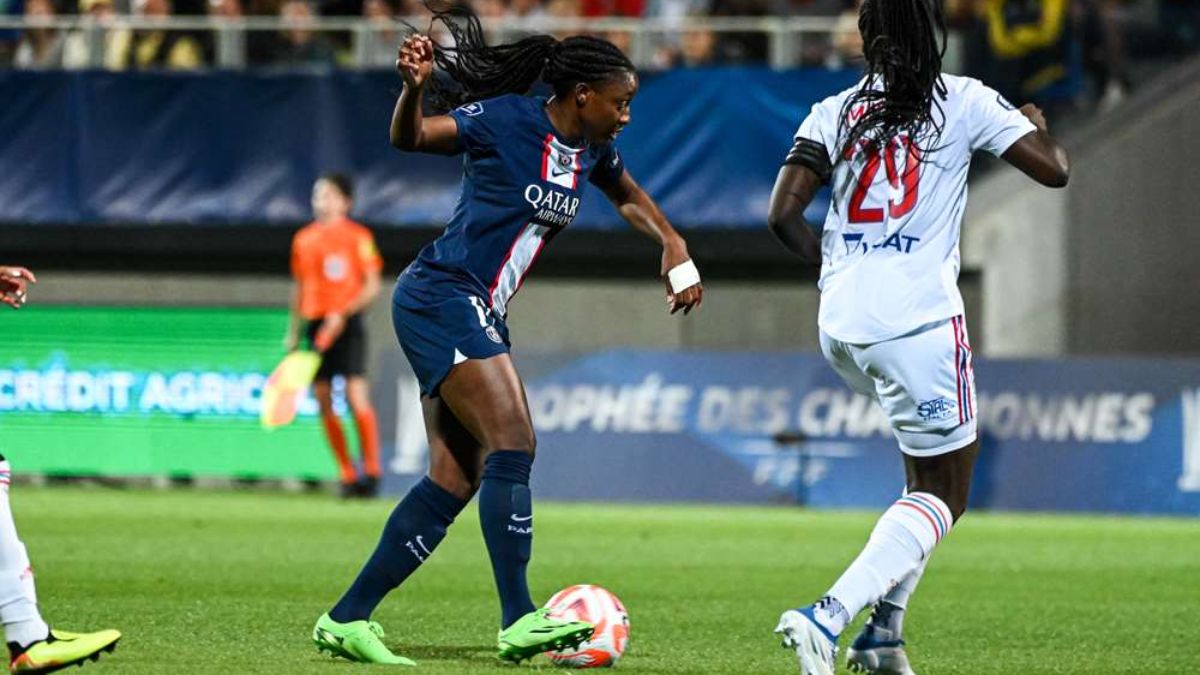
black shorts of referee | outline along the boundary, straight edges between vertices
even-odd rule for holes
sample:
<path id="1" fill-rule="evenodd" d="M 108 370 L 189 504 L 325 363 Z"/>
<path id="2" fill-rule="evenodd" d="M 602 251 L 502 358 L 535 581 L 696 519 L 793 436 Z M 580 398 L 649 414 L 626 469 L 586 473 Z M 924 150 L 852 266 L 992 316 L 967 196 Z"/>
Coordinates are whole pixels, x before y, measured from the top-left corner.
<path id="1" fill-rule="evenodd" d="M 330 380 L 335 375 L 341 375 L 345 377 L 364 375 L 367 345 L 362 314 L 355 314 L 346 318 L 344 331 L 323 355 L 321 363 L 315 377 L 316 380 Z M 305 332 L 309 344 L 311 345 L 323 321 L 323 317 L 307 321 Z"/>

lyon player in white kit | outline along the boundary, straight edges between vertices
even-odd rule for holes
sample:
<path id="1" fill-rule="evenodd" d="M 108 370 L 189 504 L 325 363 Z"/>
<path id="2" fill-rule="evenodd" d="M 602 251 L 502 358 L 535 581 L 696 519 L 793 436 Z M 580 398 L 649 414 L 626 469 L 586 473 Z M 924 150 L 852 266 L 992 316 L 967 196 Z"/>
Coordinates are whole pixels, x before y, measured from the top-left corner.
<path id="1" fill-rule="evenodd" d="M 938 0 L 865 0 L 860 7 L 859 27 L 863 37 L 866 74 L 858 85 L 815 105 L 798 130 L 771 197 L 769 225 L 787 249 L 820 266 L 820 343 L 826 359 L 852 388 L 875 399 L 887 413 L 906 465 L 906 492 L 881 516 L 861 554 L 817 603 L 785 612 L 776 630 L 795 652 L 804 675 L 834 675 L 838 636 L 860 611 L 873 605 L 871 619 L 849 647 L 848 666 L 864 672 L 911 674 L 901 634 L 904 609 L 935 547 L 964 513 L 977 451 L 974 380 L 962 301 L 958 288 L 960 227 L 967 196 L 967 176 L 972 153 L 981 149 L 1001 157 L 1044 185 L 1061 188 L 1068 181 L 1068 157 L 1048 132 L 1041 111 L 1030 104 L 1018 110 L 980 81 L 940 73 L 945 31 Z M 803 210 L 825 183 L 832 187 L 832 205 L 819 236 L 803 219 Z"/>

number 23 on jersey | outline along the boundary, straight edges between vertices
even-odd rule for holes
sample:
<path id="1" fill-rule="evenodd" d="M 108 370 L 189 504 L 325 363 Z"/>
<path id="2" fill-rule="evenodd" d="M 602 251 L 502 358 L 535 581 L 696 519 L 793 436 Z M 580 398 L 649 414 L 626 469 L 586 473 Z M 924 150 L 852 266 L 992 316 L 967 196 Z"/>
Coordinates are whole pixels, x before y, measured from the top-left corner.
<path id="1" fill-rule="evenodd" d="M 848 218 L 850 223 L 860 224 L 884 222 L 885 214 L 892 219 L 901 218 L 915 209 L 919 196 L 919 187 L 921 151 L 908 135 L 899 135 L 888 142 L 885 153 L 880 154 L 878 144 L 863 142 L 857 146 L 858 152 L 866 153 L 866 159 L 849 203 Z M 870 194 L 881 165 L 885 168 L 888 189 L 886 195 Z M 868 200 L 873 204 L 883 202 L 882 206 L 867 207 Z M 845 159 L 849 160 L 854 150 L 846 152 Z"/>

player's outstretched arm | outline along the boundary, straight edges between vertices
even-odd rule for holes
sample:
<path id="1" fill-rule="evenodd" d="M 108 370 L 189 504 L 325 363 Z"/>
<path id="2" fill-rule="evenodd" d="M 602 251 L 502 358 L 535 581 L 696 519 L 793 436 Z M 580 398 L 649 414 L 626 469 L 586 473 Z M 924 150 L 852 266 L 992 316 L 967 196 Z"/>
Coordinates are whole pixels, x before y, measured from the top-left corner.
<path id="1" fill-rule="evenodd" d="M 8 305 L 14 309 L 18 309 L 25 304 L 27 297 L 28 284 L 36 282 L 36 277 L 27 268 L 16 266 L 6 266 L 0 265 L 0 302 Z"/>
<path id="2" fill-rule="evenodd" d="M 789 163 L 780 168 L 770 199 L 768 214 L 768 227 L 778 240 L 790 251 L 806 262 L 818 266 L 821 261 L 821 244 L 820 239 L 804 218 L 804 212 L 822 185 L 822 180 L 814 170 L 805 165 Z"/>
<path id="3" fill-rule="evenodd" d="M 616 183 L 601 187 L 623 218 L 635 228 L 663 246 L 663 251 L 660 275 L 666 285 L 666 294 L 669 313 L 674 314 L 682 309 L 686 315 L 693 309 L 699 308 L 703 299 L 703 287 L 697 270 L 689 255 L 685 240 L 672 226 L 652 198 L 641 188 L 627 171 L 623 171 Z"/>
<path id="4" fill-rule="evenodd" d="M 390 127 L 390 141 L 397 149 L 438 154 L 453 154 L 458 150 L 457 123 L 449 116 L 443 115 L 426 118 L 423 114 L 421 102 L 424 89 L 433 69 L 433 44 L 427 36 L 415 35 L 406 39 L 400 46 L 396 62 L 396 68 L 404 78 L 405 86 L 395 106 Z"/>
<path id="5" fill-rule="evenodd" d="M 1002 158 L 1038 182 L 1049 187 L 1061 188 L 1067 185 L 1069 178 L 1069 160 L 1067 152 L 1048 132 L 1045 118 L 1041 110 L 1033 104 L 1027 104 L 1019 109 L 1038 129 L 1026 134 L 1002 154 Z"/>

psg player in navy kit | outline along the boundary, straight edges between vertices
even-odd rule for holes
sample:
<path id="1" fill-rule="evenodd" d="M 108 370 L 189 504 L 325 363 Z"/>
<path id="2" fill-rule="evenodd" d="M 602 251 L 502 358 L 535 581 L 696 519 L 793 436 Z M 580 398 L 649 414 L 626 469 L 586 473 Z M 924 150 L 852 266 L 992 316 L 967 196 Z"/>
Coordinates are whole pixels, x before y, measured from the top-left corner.
<path id="1" fill-rule="evenodd" d="M 464 6 L 433 13 L 454 37 L 455 48 L 442 48 L 423 36 L 412 36 L 402 44 L 396 66 L 406 81 L 391 122 L 391 142 L 401 150 L 465 156 L 462 194 L 447 229 L 400 276 L 393 295 L 393 318 L 398 339 L 420 382 L 430 453 L 430 471 L 393 510 L 374 553 L 341 599 L 315 626 L 313 637 L 319 648 L 355 661 L 412 665 L 382 644 L 382 629 L 368 618 L 381 600 L 427 559 L 470 498 L 478 492 L 481 525 L 501 603 L 500 658 L 516 662 L 548 650 L 578 645 L 592 635 L 592 624 L 558 620 L 533 605 L 526 580 L 533 526 L 529 478 L 536 441 L 522 383 L 510 358 L 506 316 L 509 303 L 545 245 L 576 217 L 585 180 L 599 186 L 630 224 L 661 244 L 669 312 L 687 312 L 701 304 L 703 289 L 684 242 L 651 199 L 629 175 L 612 143 L 630 119 L 629 107 L 639 83 L 631 61 L 610 42 L 585 35 L 564 39 L 538 34 L 507 45 L 486 46 L 478 19 Z M 423 116 L 422 97 L 428 87 L 434 107 L 452 111 L 445 115 Z M 554 90 L 549 100 L 524 95 L 539 79 Z M 434 65 L 444 71 L 445 79 L 433 76 Z"/>

